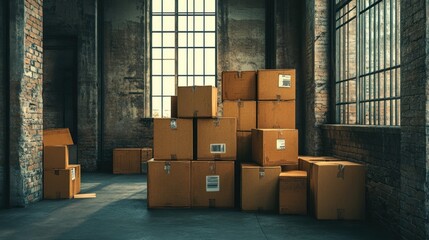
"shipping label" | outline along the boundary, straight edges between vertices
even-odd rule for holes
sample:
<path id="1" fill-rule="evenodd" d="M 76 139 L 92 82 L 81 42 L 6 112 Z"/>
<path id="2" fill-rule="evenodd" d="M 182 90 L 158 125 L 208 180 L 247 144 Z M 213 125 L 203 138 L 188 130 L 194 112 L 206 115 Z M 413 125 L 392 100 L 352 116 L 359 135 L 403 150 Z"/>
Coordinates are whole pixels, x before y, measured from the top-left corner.
<path id="1" fill-rule="evenodd" d="M 285 148 L 286 143 L 285 145 L 285 139 L 277 139 L 277 145 L 276 143 L 277 149 L 278 150 L 285 150 L 286 146 Z"/>
<path id="2" fill-rule="evenodd" d="M 291 86 L 291 75 L 284 75 L 280 74 L 279 77 L 279 82 L 278 87 L 285 88 L 290 88 Z"/>
<path id="3" fill-rule="evenodd" d="M 218 143 L 214 144 L 210 144 L 210 153 L 215 154 L 222 154 L 226 153 L 226 144 L 224 143 Z"/>
<path id="4" fill-rule="evenodd" d="M 211 176 L 206 176 L 206 191 L 209 192 L 216 192 L 220 191 L 220 179 L 219 175 L 209 175 Z"/>
<path id="5" fill-rule="evenodd" d="M 72 168 L 71 171 L 71 176 L 72 180 L 75 180 L 76 178 L 76 168 Z"/>

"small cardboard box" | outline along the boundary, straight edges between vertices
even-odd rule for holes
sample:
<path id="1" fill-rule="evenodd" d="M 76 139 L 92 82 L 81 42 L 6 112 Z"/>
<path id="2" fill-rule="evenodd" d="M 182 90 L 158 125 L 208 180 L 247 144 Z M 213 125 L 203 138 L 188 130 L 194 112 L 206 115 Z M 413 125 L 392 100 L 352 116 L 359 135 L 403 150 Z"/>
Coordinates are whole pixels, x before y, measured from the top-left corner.
<path id="1" fill-rule="evenodd" d="M 141 173 L 141 169 L 142 149 L 140 148 L 115 148 L 113 151 L 113 173 L 116 174 L 136 174 Z"/>
<path id="2" fill-rule="evenodd" d="M 258 100 L 296 100 L 296 76 L 295 69 L 279 69 L 277 70 L 258 70 L 257 91 L 257 96 Z"/>
<path id="3" fill-rule="evenodd" d="M 76 178 L 76 168 L 67 168 L 69 169 L 44 170 L 44 199 L 69 199 L 73 198 L 75 191 L 74 187 L 76 186 L 74 182 Z"/>
<path id="4" fill-rule="evenodd" d="M 257 163 L 262 166 L 279 166 L 285 164 L 298 162 L 298 130 L 290 129 L 252 129 L 252 158 L 253 162 Z"/>
<path id="5" fill-rule="evenodd" d="M 279 177 L 281 170 L 280 166 L 261 167 L 255 164 L 250 164 L 246 163 L 241 165 L 241 209 L 244 211 L 277 211 L 278 207 Z"/>
<path id="6" fill-rule="evenodd" d="M 210 86 L 195 86 L 193 87 L 178 87 L 177 102 L 178 112 L 177 114 L 179 118 L 207 117 L 213 118 L 217 116 L 217 88 Z"/>
<path id="7" fill-rule="evenodd" d="M 74 195 L 80 193 L 81 189 L 81 165 L 79 164 L 71 164 L 70 163 L 69 168 L 75 168 L 75 172 L 74 189 Z"/>
<path id="8" fill-rule="evenodd" d="M 223 101 L 223 117 L 233 117 L 237 119 L 237 131 L 250 131 L 256 127 L 256 101 Z"/>
<path id="9" fill-rule="evenodd" d="M 279 176 L 279 214 L 292 214 L 307 215 L 307 172 L 303 171 L 298 171 L 294 171 L 282 172 Z"/>
<path id="10" fill-rule="evenodd" d="M 223 100 L 256 100 L 256 80 L 257 78 L 256 71 L 244 71 L 240 72 L 236 71 L 226 71 L 222 73 L 222 94 Z"/>
<path id="11" fill-rule="evenodd" d="M 242 162 L 251 162 L 252 158 L 252 136 L 251 131 L 240 131 L 242 132 L 237 132 L 237 161 Z"/>
<path id="12" fill-rule="evenodd" d="M 258 121 L 257 128 L 270 128 L 291 129 L 295 129 L 296 127 L 295 101 L 258 101 L 257 105 L 258 105 L 257 121 Z"/>
<path id="13" fill-rule="evenodd" d="M 339 219 L 352 220 L 361 220 L 365 218 L 365 167 L 360 164 L 343 161 L 338 162 L 315 162 L 312 169 L 312 181 L 314 181 L 314 203 L 315 215 L 317 219 L 326 219 L 335 220 Z"/>
<path id="14" fill-rule="evenodd" d="M 236 160 L 237 149 L 236 136 L 236 118 L 217 118 L 213 119 L 197 119 L 197 160 Z"/>
<path id="15" fill-rule="evenodd" d="M 157 160 L 176 160 L 187 159 L 185 160 L 193 159 L 193 119 L 161 119 L 157 118 L 159 119 L 154 119 L 154 158 Z"/>
<path id="16" fill-rule="evenodd" d="M 192 207 L 202 207 L 225 208 L 234 208 L 234 167 L 235 161 L 193 161 L 191 174 L 192 176 Z"/>
<path id="17" fill-rule="evenodd" d="M 152 159 L 148 161 L 148 191 L 147 195 L 148 203 L 148 208 L 165 208 L 172 207 L 189 208 L 191 205 L 191 161 L 161 161 Z"/>
<path id="18" fill-rule="evenodd" d="M 45 170 L 60 169 L 67 169 L 69 165 L 69 147 L 74 144 L 68 128 L 64 128 L 60 129 L 48 129 L 44 130 L 43 134 L 44 134 L 43 138 L 44 152 L 44 161 L 43 166 Z"/>

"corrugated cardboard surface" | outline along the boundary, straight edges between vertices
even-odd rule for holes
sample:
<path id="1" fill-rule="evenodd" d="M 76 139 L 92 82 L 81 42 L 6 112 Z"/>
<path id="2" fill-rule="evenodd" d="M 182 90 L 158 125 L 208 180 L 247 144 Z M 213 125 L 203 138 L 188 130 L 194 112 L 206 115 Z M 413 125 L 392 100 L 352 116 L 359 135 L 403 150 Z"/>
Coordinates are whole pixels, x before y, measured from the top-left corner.
<path id="1" fill-rule="evenodd" d="M 69 199 L 73 197 L 74 193 L 74 182 L 72 179 L 72 170 L 70 167 L 69 169 L 47 170 L 44 171 L 44 199 Z"/>
<path id="2" fill-rule="evenodd" d="M 180 207 L 191 207 L 191 161 L 164 161 L 150 160 L 148 163 L 148 208 Z"/>
<path id="3" fill-rule="evenodd" d="M 218 118 L 214 119 L 197 119 L 197 160 L 236 160 L 237 147 L 236 138 L 236 122 L 235 118 Z M 210 147 L 211 144 L 225 144 L 226 148 L 225 153 L 212 153 Z"/>
<path id="4" fill-rule="evenodd" d="M 252 158 L 252 136 L 251 131 L 240 131 L 242 132 L 237 132 L 237 161 L 242 162 L 251 162 Z"/>
<path id="5" fill-rule="evenodd" d="M 72 145 L 74 144 L 68 128 L 60 128 L 58 129 L 45 129 L 43 132 L 43 142 L 44 146 L 61 145 Z"/>
<path id="6" fill-rule="evenodd" d="M 279 176 L 281 169 L 279 166 L 261 167 L 255 164 L 242 164 L 241 169 L 241 209 L 244 211 L 277 211 L 278 207 L 278 198 Z"/>
<path id="7" fill-rule="evenodd" d="M 294 69 L 280 69 L 278 70 L 258 70 L 257 91 L 257 96 L 258 100 L 295 100 L 296 96 L 296 78 L 295 80 L 296 75 Z M 282 75 L 290 75 L 291 80 L 290 87 L 279 87 L 279 77 Z"/>
<path id="8" fill-rule="evenodd" d="M 258 101 L 257 126 L 259 128 L 270 128 L 291 129 L 296 129 L 295 101 Z"/>
<path id="9" fill-rule="evenodd" d="M 177 112 L 177 96 L 171 96 L 171 118 L 176 118 L 178 117 Z"/>
<path id="10" fill-rule="evenodd" d="M 153 158 L 153 152 L 152 148 L 142 148 L 141 151 L 142 151 L 141 160 L 142 162 L 146 162 L 151 159 Z"/>
<path id="11" fill-rule="evenodd" d="M 64 145 L 59 145 L 57 146 L 45 146 L 44 149 L 44 166 L 43 166 L 45 170 L 56 169 L 64 169 L 68 168 L 69 164 L 69 155 L 68 146 Z"/>
<path id="12" fill-rule="evenodd" d="M 222 90 L 223 100 L 256 100 L 256 71 L 244 71 L 240 72 L 234 71 L 226 71 L 222 73 Z"/>
<path id="13" fill-rule="evenodd" d="M 223 117 L 233 117 L 237 119 L 237 131 L 250 131 L 256 127 L 256 101 L 223 101 Z"/>
<path id="14" fill-rule="evenodd" d="M 312 171 L 312 177 L 314 181 L 315 213 L 317 219 L 338 219 L 357 220 L 364 219 L 365 215 L 365 167 L 359 164 L 343 161 L 341 162 L 315 162 Z"/>
<path id="15" fill-rule="evenodd" d="M 154 119 L 154 158 L 161 160 L 172 160 L 189 159 L 193 159 L 193 119 Z M 175 121 L 175 127 L 172 128 L 172 121 Z"/>
<path id="16" fill-rule="evenodd" d="M 74 195 L 80 193 L 81 189 L 81 165 L 79 164 L 72 164 L 74 165 L 69 165 L 69 168 L 75 168 L 75 172 L 74 189 Z"/>
<path id="17" fill-rule="evenodd" d="M 201 117 L 216 117 L 217 113 L 217 88 L 210 86 L 196 86 L 194 87 L 178 87 L 177 99 L 178 111 L 178 117 L 184 118 Z"/>
<path id="18" fill-rule="evenodd" d="M 287 172 L 282 172 L 279 176 L 280 181 L 279 184 L 279 214 L 294 214 L 307 215 L 307 173 L 304 171 L 289 171 Z"/>
<path id="19" fill-rule="evenodd" d="M 141 148 L 117 148 L 113 150 L 113 173 L 116 174 L 136 174 L 141 172 Z"/>
<path id="20" fill-rule="evenodd" d="M 279 166 L 283 164 L 298 162 L 298 130 L 290 129 L 252 129 L 252 158 L 253 162 L 257 163 L 263 166 Z M 284 142 L 285 148 L 280 150 L 277 145 L 280 142 Z"/>
<path id="21" fill-rule="evenodd" d="M 298 163 L 294 162 L 290 162 L 292 163 L 286 163 L 281 165 L 282 172 L 292 171 L 297 170 L 299 170 Z"/>
<path id="22" fill-rule="evenodd" d="M 234 161 L 193 161 L 191 174 L 192 176 L 192 207 L 205 207 L 228 208 L 234 208 Z M 206 176 L 219 176 L 219 191 L 212 191 L 214 192 L 207 191 L 206 180 Z"/>

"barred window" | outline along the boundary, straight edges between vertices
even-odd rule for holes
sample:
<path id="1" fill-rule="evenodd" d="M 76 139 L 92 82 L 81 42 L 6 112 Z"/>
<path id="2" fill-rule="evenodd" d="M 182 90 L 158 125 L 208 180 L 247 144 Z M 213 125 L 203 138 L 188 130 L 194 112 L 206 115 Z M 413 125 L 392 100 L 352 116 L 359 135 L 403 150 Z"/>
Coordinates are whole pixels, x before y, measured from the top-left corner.
<path id="1" fill-rule="evenodd" d="M 334 40 L 335 52 L 335 86 L 336 122 L 343 124 L 382 125 L 400 126 L 400 11 L 399 0 L 335 0 L 335 36 Z"/>
<path id="2" fill-rule="evenodd" d="M 178 86 L 193 86 L 216 85 L 216 12 L 217 0 L 152 0 L 152 18 L 151 59 L 152 69 L 151 73 L 152 81 L 151 93 L 152 99 L 152 117 L 156 118 L 163 117 L 170 117 L 171 113 L 171 96 L 176 95 L 176 90 Z"/>

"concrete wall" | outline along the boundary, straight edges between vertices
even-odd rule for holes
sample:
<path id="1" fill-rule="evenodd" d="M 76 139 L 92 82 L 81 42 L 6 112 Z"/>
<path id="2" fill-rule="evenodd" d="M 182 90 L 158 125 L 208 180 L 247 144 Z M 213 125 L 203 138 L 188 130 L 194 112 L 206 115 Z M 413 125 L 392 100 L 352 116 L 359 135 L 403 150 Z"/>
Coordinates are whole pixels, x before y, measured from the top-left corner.
<path id="1" fill-rule="evenodd" d="M 8 152 L 7 149 L 7 128 L 6 124 L 7 118 L 7 108 L 8 84 L 7 69 L 6 60 L 7 56 L 6 49 L 7 36 L 6 31 L 7 31 L 6 24 L 7 23 L 6 16 L 7 11 L 6 0 L 0 0 L 0 208 L 4 207 L 8 202 L 8 189 L 7 187 L 8 183 L 7 179 L 8 175 L 8 166 L 6 157 Z"/>
<path id="2" fill-rule="evenodd" d="M 99 137 L 100 133 L 99 120 L 99 85 L 97 39 L 97 0 L 46 0 L 44 3 L 44 30 L 46 38 L 66 36 L 76 37 L 77 41 L 77 94 L 78 92 L 77 101 L 77 138 L 73 140 L 77 143 L 78 151 L 78 160 L 84 170 L 91 171 L 97 170 L 97 163 L 99 160 Z"/>
<path id="3" fill-rule="evenodd" d="M 145 93 L 150 94 L 150 88 L 145 83 L 145 57 L 147 56 L 144 51 L 145 37 L 145 0 L 127 0 L 121 1 L 107 0 L 103 2 L 104 25 L 103 28 L 103 107 L 103 157 L 100 163 L 99 168 L 110 171 L 112 170 L 112 152 L 113 148 L 122 147 L 152 147 L 153 135 L 153 131 L 152 120 L 145 118 Z"/>

